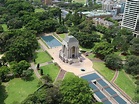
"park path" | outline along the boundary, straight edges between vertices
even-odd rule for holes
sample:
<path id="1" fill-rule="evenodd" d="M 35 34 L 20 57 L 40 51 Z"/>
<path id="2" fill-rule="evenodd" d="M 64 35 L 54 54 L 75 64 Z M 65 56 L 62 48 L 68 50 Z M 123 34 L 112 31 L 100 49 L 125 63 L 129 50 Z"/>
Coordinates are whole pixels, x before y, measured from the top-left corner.
<path id="1" fill-rule="evenodd" d="M 118 69 L 117 71 L 116 69 L 114 77 L 112 78 L 111 82 L 114 83 L 118 77 L 119 73 Z"/>
<path id="2" fill-rule="evenodd" d="M 118 86 L 116 85 L 118 84 L 115 84 L 116 79 L 118 78 L 119 72 L 120 71 L 116 70 L 115 74 L 112 80 L 110 81 L 111 83 L 122 95 L 131 102 L 133 101 L 131 100 L 132 98 L 128 95 Z"/>
<path id="3" fill-rule="evenodd" d="M 51 64 L 54 62 L 51 61 L 49 62 L 40 63 L 40 67 Z"/>
<path id="4" fill-rule="evenodd" d="M 61 69 L 60 70 L 54 82 L 54 83 L 59 80 L 63 80 L 65 76 L 66 72 L 65 70 Z"/>
<path id="5" fill-rule="evenodd" d="M 41 77 L 41 76 L 38 71 L 35 64 L 32 62 L 31 63 L 31 67 L 34 71 L 34 72 L 38 79 L 42 78 Z"/>

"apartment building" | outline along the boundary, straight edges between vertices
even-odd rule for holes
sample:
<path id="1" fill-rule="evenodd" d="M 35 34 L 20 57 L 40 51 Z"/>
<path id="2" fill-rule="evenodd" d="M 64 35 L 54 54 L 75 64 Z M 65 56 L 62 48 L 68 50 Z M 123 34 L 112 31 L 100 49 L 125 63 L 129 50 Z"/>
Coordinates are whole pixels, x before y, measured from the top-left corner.
<path id="1" fill-rule="evenodd" d="M 139 0 L 127 0 L 126 3 L 123 17 L 121 25 L 121 27 L 124 27 L 129 29 L 134 32 L 132 33 L 137 36 L 138 35 L 139 37 Z"/>

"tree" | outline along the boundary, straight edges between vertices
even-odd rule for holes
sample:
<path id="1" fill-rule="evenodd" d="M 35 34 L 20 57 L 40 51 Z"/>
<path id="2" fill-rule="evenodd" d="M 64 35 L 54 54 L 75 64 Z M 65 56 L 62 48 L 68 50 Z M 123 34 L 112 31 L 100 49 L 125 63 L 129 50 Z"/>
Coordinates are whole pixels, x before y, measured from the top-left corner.
<path id="1" fill-rule="evenodd" d="M 95 42 L 99 42 L 100 40 L 100 36 L 94 33 L 90 34 L 86 34 L 85 32 L 78 32 L 74 31 L 69 34 L 72 35 L 76 38 L 78 39 L 79 43 L 82 47 L 91 48 L 93 47 Z"/>
<path id="2" fill-rule="evenodd" d="M 43 75 L 43 69 L 40 69 L 40 74 Z"/>
<path id="3" fill-rule="evenodd" d="M 22 77 L 22 74 L 24 77 L 25 73 L 27 77 L 28 75 L 27 76 L 28 72 L 24 72 L 27 70 L 29 70 L 27 69 L 31 66 L 30 65 L 27 61 L 23 60 L 21 61 L 17 63 L 18 62 L 13 62 L 11 63 L 11 67 L 10 67 L 16 77 L 17 76 Z"/>
<path id="4" fill-rule="evenodd" d="M 50 85 L 46 85 L 39 88 L 35 93 L 28 96 L 21 104 L 61 104 L 61 95 L 59 89 L 60 88 L 52 85 L 52 84 Z"/>
<path id="5" fill-rule="evenodd" d="M 40 68 L 40 64 L 38 62 L 37 67 L 38 70 Z"/>
<path id="6" fill-rule="evenodd" d="M 77 11 L 73 14 L 72 19 L 72 21 L 74 25 L 74 26 L 79 25 L 82 21 L 82 19 L 78 12 Z"/>
<path id="7" fill-rule="evenodd" d="M 56 33 L 58 34 L 67 33 L 68 31 L 68 29 L 66 28 L 67 27 L 62 25 L 56 29 Z"/>
<path id="8" fill-rule="evenodd" d="M 6 81 L 6 77 L 9 71 L 9 68 L 7 66 L 3 66 L 1 67 L 0 68 L 0 78 L 2 81 Z"/>
<path id="9" fill-rule="evenodd" d="M 135 94 L 134 101 L 138 103 L 139 103 L 139 85 L 137 85 L 135 92 Z"/>
<path id="10" fill-rule="evenodd" d="M 2 33 L 4 31 L 2 25 L 0 25 L 0 33 Z"/>
<path id="11" fill-rule="evenodd" d="M 122 60 L 121 59 L 118 55 L 112 54 L 108 55 L 105 57 L 105 62 L 106 66 L 110 68 L 115 70 L 116 69 L 120 69 L 122 66 Z"/>
<path id="12" fill-rule="evenodd" d="M 42 79 L 43 84 L 49 83 L 52 82 L 52 79 L 49 75 L 48 73 L 47 75 L 43 75 L 41 79 Z"/>
<path id="13" fill-rule="evenodd" d="M 28 59 L 33 57 L 33 54 L 35 50 L 38 46 L 38 43 L 33 31 L 25 30 L 13 30 L 15 31 L 10 31 L 6 33 L 4 39 L 2 35 L 2 41 L 0 43 L 4 45 L 5 46 L 0 46 L 0 48 L 5 49 L 2 51 L 6 51 L 5 58 L 6 56 L 7 61 L 11 62 L 12 61 L 16 61 L 18 62 L 22 60 L 28 60 Z"/>
<path id="14" fill-rule="evenodd" d="M 130 42 L 133 38 L 132 32 L 124 28 L 122 29 L 117 30 L 116 28 L 117 32 L 115 32 L 116 34 L 112 42 L 113 46 L 114 46 L 115 50 L 121 50 L 123 54 L 126 54 L 124 55 L 128 54 L 128 51 L 130 44 L 129 45 Z"/>
<path id="15" fill-rule="evenodd" d="M 75 78 L 71 78 L 67 80 L 65 80 L 63 81 L 61 87 L 60 86 L 60 91 L 63 97 L 62 100 L 62 104 L 92 104 L 92 90 L 91 92 L 88 84 L 88 82 L 84 81 L 86 80 L 81 79 L 78 77 L 73 77 Z"/>
<path id="16" fill-rule="evenodd" d="M 109 43 L 105 42 L 101 42 L 97 44 L 96 44 L 94 48 L 93 49 L 93 50 L 96 55 L 97 56 L 103 59 L 104 59 L 106 55 L 111 54 L 113 51 L 113 46 Z"/>
<path id="17" fill-rule="evenodd" d="M 78 26 L 81 32 L 83 32 L 91 34 L 92 32 L 92 31 L 96 30 L 95 26 L 92 24 L 94 24 L 93 21 L 89 20 L 86 20 L 84 21 L 80 24 Z"/>
<path id="18" fill-rule="evenodd" d="M 22 78 L 25 80 L 29 80 L 29 79 L 32 75 L 33 74 L 33 70 L 31 69 L 27 69 L 29 70 L 23 70 L 22 74 Z"/>
<path id="19" fill-rule="evenodd" d="M 52 87 L 47 89 L 46 94 L 46 98 L 47 104 L 60 104 L 62 99 L 61 94 L 59 90 L 59 87 L 54 86 Z"/>
<path id="20" fill-rule="evenodd" d="M 130 52 L 135 55 L 139 55 L 139 38 L 134 38 L 131 42 Z"/>
<path id="21" fill-rule="evenodd" d="M 88 5 L 89 7 L 93 7 L 93 0 L 88 0 Z"/>
<path id="22" fill-rule="evenodd" d="M 10 20 L 7 22 L 7 25 L 10 30 L 11 29 L 18 29 L 22 28 L 23 24 L 22 20 L 21 20 L 18 18 L 14 18 Z"/>
<path id="23" fill-rule="evenodd" d="M 128 57 L 124 66 L 126 72 L 133 75 L 138 75 L 139 73 L 139 57 L 138 56 L 134 56 L 132 55 Z"/>

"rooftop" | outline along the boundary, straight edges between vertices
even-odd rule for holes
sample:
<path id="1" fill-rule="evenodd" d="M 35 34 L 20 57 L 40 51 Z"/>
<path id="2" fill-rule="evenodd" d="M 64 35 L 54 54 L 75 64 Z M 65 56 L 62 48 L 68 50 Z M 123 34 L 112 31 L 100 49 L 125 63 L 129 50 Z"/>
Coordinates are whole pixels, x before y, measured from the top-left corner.
<path id="1" fill-rule="evenodd" d="M 64 40 L 64 41 L 72 43 L 73 42 L 78 42 L 78 40 L 73 36 L 66 36 Z"/>
<path id="2" fill-rule="evenodd" d="M 110 14 L 112 13 L 101 10 L 98 10 L 96 11 L 90 11 L 82 12 L 82 14 L 86 15 L 88 17 L 98 16 L 105 15 L 112 15 Z"/>

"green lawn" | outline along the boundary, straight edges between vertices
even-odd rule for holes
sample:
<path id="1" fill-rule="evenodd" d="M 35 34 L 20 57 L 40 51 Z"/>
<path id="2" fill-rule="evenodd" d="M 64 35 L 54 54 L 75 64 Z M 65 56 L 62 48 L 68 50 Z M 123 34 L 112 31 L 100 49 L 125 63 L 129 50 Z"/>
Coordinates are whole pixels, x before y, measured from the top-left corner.
<path id="1" fill-rule="evenodd" d="M 95 54 L 92 53 L 87 56 L 90 60 L 91 59 L 95 58 Z"/>
<path id="2" fill-rule="evenodd" d="M 81 48 L 83 50 L 89 52 L 93 50 L 91 48 L 87 48 L 80 46 L 78 47 Z"/>
<path id="3" fill-rule="evenodd" d="M 121 56 L 121 52 L 116 52 L 113 54 L 119 55 L 120 56 L 122 60 L 126 60 L 126 56 L 122 55 Z"/>
<path id="4" fill-rule="evenodd" d="M 84 4 L 85 2 L 85 0 L 73 0 L 73 2 L 76 2 Z"/>
<path id="5" fill-rule="evenodd" d="M 67 34 L 57 34 L 63 39 L 64 39 L 66 35 Z"/>
<path id="6" fill-rule="evenodd" d="M 43 12 L 46 11 L 42 8 L 36 8 L 35 11 L 35 13 L 39 12 Z"/>
<path id="7" fill-rule="evenodd" d="M 104 63 L 100 62 L 93 62 L 93 68 L 99 72 L 101 74 L 109 81 L 112 79 L 115 73 L 115 71 L 111 70 L 106 67 Z"/>
<path id="8" fill-rule="evenodd" d="M 75 77 L 75 74 L 70 72 L 67 72 L 65 76 L 64 80 L 67 80 L 71 78 Z"/>
<path id="9" fill-rule="evenodd" d="M 50 65 L 42 66 L 41 69 L 43 69 L 43 73 L 46 75 L 47 74 L 49 74 L 53 81 L 54 81 L 57 76 L 59 72 L 59 67 L 57 65 L 53 64 L 48 64 Z"/>
<path id="10" fill-rule="evenodd" d="M 3 85 L 4 87 L 5 85 L 5 89 L 7 93 L 7 98 L 5 99 L 3 104 L 5 103 L 6 104 L 17 104 L 12 102 L 16 102 L 20 103 L 30 94 L 34 93 L 35 89 L 36 91 L 38 87 L 37 88 L 38 82 L 39 81 L 35 76 L 34 74 L 31 79 L 29 80 L 31 81 L 25 81 L 19 78 L 15 78 L 6 83 L 2 83 Z M 0 101 L 1 103 L 0 104 L 2 104 L 1 100 L 4 100 L 2 99 L 1 99 L 3 96 L 4 95 L 0 94 Z"/>
<path id="11" fill-rule="evenodd" d="M 36 52 L 36 54 L 35 59 L 36 63 L 40 63 L 49 62 L 52 60 L 48 53 L 44 52 Z"/>
<path id="12" fill-rule="evenodd" d="M 2 28 L 3 26 L 4 31 L 8 31 L 7 25 L 6 24 L 2 24 Z"/>
<path id="13" fill-rule="evenodd" d="M 130 78 L 129 80 L 129 78 L 124 72 L 124 70 L 123 70 L 119 72 L 119 75 L 116 81 L 115 82 L 118 86 L 126 92 L 129 96 L 133 98 L 135 93 L 134 94 L 135 89 L 136 85 L 135 87 L 134 80 Z"/>

